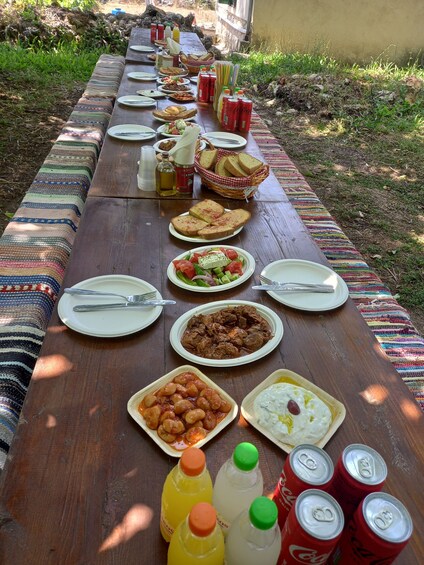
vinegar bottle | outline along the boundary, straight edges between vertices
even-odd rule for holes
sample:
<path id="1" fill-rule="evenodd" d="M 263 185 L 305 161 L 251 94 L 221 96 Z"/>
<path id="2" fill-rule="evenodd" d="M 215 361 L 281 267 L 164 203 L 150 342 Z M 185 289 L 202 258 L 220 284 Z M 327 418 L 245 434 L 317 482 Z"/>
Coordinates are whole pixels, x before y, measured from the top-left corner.
<path id="1" fill-rule="evenodd" d="M 172 196 L 176 194 L 176 173 L 175 169 L 173 165 L 169 160 L 169 154 L 166 152 L 162 152 L 162 161 L 160 161 L 156 167 L 155 175 L 156 183 L 156 191 L 159 196 L 163 197 Z"/>
<path id="2" fill-rule="evenodd" d="M 161 505 L 160 528 L 163 537 L 168 543 L 174 531 L 177 527 L 188 515 L 192 507 L 199 502 L 212 502 L 212 483 L 209 472 L 206 467 L 206 459 L 204 454 L 199 448 L 191 447 L 184 452 L 179 462 L 171 471 L 168 475 L 165 481 L 162 493 Z"/>
<path id="3" fill-rule="evenodd" d="M 257 448 L 253 444 L 244 442 L 237 445 L 232 455 L 219 470 L 215 481 L 213 495 L 213 504 L 218 514 L 218 521 L 222 529 L 225 537 L 232 522 L 241 512 L 249 507 L 253 500 L 263 494 L 263 478 L 258 463 L 259 456 Z"/>
<path id="4" fill-rule="evenodd" d="M 226 565 L 276 565 L 281 548 L 281 533 L 277 521 L 278 511 L 275 503 L 266 497 L 260 496 L 253 501 L 249 509 L 244 510 L 234 521 L 230 528 L 226 539 L 225 560 Z"/>
<path id="5" fill-rule="evenodd" d="M 197 503 L 191 510 L 189 515 L 184 521 L 179 524 L 172 537 L 168 551 L 168 565 L 207 565 L 224 565 L 224 540 L 222 532 L 216 520 L 216 511 L 209 503 Z"/>

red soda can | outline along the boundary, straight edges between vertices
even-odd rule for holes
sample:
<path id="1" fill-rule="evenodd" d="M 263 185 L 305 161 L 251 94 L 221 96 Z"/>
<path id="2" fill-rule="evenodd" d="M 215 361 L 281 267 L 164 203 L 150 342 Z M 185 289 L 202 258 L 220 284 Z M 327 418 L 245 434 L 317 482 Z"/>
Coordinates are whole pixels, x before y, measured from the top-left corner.
<path id="1" fill-rule="evenodd" d="M 214 102 L 215 92 L 216 74 L 211 73 L 210 75 L 209 73 L 209 103 L 213 103 Z"/>
<path id="2" fill-rule="evenodd" d="M 412 534 L 413 528 L 412 520 L 408 511 L 398 499 L 384 492 L 370 493 L 362 502 L 354 514 L 353 518 L 349 523 L 334 553 L 329 560 L 332 564 L 348 565 L 360 564 L 364 565 L 379 564 L 390 565 L 407 544 Z"/>
<path id="3" fill-rule="evenodd" d="M 164 25 L 162 24 L 158 24 L 157 27 L 157 40 L 163 40 L 164 38 Z"/>
<path id="4" fill-rule="evenodd" d="M 198 84 L 197 99 L 199 102 L 208 103 L 209 101 L 209 93 L 210 77 L 208 73 L 202 72 L 198 76 Z"/>
<path id="5" fill-rule="evenodd" d="M 332 483 L 328 491 L 339 503 L 343 510 L 346 523 L 349 521 L 358 506 L 365 496 L 373 492 L 382 490 L 387 474 L 387 467 L 384 460 L 378 452 L 368 446 L 360 444 L 351 444 L 344 449 L 336 465 Z"/>
<path id="6" fill-rule="evenodd" d="M 151 24 L 150 33 L 150 39 L 152 43 L 156 41 L 157 35 L 157 25 L 154 23 Z"/>
<path id="7" fill-rule="evenodd" d="M 175 163 L 176 179 L 176 189 L 177 193 L 186 195 L 190 195 L 193 193 L 194 175 L 194 165 L 180 165 Z"/>
<path id="8" fill-rule="evenodd" d="M 326 563 L 341 536 L 344 525 L 344 519 L 342 509 L 335 499 L 325 492 L 317 489 L 309 489 L 300 494 L 290 511 L 282 531 L 281 550 L 278 561 L 278 565 L 289 565 L 303 563 L 318 565 L 322 565 Z"/>
<path id="9" fill-rule="evenodd" d="M 306 444 L 295 447 L 286 458 L 281 474 L 273 495 L 273 500 L 276 504 L 278 509 L 278 522 L 281 530 L 287 518 L 289 512 L 299 494 L 307 489 L 316 488 L 327 490 L 330 485 L 333 474 L 334 467 L 331 459 L 325 451 L 313 445 Z"/>
<path id="10" fill-rule="evenodd" d="M 235 131 L 237 126 L 238 110 L 238 100 L 235 98 L 228 98 L 225 102 L 225 106 L 223 106 L 223 119 L 222 124 L 224 129 L 231 132 Z"/>
<path id="11" fill-rule="evenodd" d="M 239 108 L 238 130 L 241 132 L 248 132 L 250 129 L 251 121 L 253 106 L 253 102 L 245 98 L 241 98 L 238 100 Z"/>

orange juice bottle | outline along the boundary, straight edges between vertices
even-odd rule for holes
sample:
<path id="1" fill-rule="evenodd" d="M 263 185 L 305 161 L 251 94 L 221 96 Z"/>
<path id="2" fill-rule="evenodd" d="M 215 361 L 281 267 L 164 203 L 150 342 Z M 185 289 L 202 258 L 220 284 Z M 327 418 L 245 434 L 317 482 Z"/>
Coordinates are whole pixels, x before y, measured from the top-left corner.
<path id="1" fill-rule="evenodd" d="M 165 541 L 169 542 L 174 531 L 177 527 L 188 515 L 192 507 L 199 502 L 206 502 L 211 503 L 213 488 L 211 478 L 206 466 L 206 459 L 202 450 L 192 447 L 185 450 L 179 462 L 171 471 L 168 475 L 165 481 L 162 493 L 161 505 L 160 528 L 163 537 Z"/>
<path id="2" fill-rule="evenodd" d="M 168 552 L 168 565 L 197 565 L 200 563 L 203 565 L 223 565 L 224 561 L 224 538 L 220 527 L 217 523 L 215 509 L 209 503 L 198 503 L 192 508 L 188 517 L 182 522 L 179 525 L 172 536 Z"/>

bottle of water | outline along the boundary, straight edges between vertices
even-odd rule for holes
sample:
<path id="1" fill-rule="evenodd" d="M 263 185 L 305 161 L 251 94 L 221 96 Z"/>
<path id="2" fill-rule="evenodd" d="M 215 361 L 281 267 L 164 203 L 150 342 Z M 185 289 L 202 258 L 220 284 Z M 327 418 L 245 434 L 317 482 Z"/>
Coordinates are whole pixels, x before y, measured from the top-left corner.
<path id="1" fill-rule="evenodd" d="M 172 38 L 172 31 L 170 23 L 168 22 L 166 25 L 164 32 L 164 36 L 165 40 L 168 38 Z"/>
<path id="2" fill-rule="evenodd" d="M 226 565 L 276 565 L 278 560 L 281 548 L 281 533 L 277 522 L 278 511 L 275 503 L 266 497 L 260 497 L 255 499 L 248 510 L 244 510 L 234 521 L 230 528 L 226 539 L 225 560 Z"/>
<path id="3" fill-rule="evenodd" d="M 226 461 L 218 472 L 214 485 L 213 496 L 213 503 L 218 515 L 218 520 L 225 536 L 232 522 L 241 512 L 249 507 L 253 500 L 263 494 L 263 478 L 258 463 L 259 456 L 257 448 L 253 444 L 244 442 L 237 445 L 231 457 Z"/>

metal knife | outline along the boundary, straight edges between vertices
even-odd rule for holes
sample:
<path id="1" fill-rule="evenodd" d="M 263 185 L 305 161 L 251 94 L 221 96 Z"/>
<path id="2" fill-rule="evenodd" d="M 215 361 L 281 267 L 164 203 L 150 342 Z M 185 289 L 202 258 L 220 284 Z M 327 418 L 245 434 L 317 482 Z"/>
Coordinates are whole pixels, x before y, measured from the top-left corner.
<path id="1" fill-rule="evenodd" d="M 257 290 L 269 291 L 282 292 L 287 292 L 294 293 L 292 292 L 308 293 L 333 293 L 335 289 L 328 285 L 327 289 L 324 286 L 320 287 L 309 287 L 281 285 L 272 285 L 264 284 L 262 285 L 258 285 L 252 286 L 252 289 Z"/>
<path id="2" fill-rule="evenodd" d="M 78 312 L 85 312 L 107 310 L 111 309 L 140 308 L 159 306 L 163 306 L 177 303 L 173 300 L 147 300 L 142 302 L 136 303 L 122 303 L 96 304 L 97 305 L 91 304 L 76 305 L 73 309 L 73 311 Z"/>

